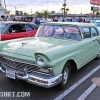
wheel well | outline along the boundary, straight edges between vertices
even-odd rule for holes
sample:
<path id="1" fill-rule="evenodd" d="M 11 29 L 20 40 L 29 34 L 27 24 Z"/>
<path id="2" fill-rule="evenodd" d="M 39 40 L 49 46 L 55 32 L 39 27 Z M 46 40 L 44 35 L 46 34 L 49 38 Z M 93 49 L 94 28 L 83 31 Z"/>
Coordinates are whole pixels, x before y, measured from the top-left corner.
<path id="1" fill-rule="evenodd" d="M 77 70 L 77 66 L 74 60 L 69 60 L 65 63 L 69 62 L 71 65 L 71 71 L 76 71 Z"/>

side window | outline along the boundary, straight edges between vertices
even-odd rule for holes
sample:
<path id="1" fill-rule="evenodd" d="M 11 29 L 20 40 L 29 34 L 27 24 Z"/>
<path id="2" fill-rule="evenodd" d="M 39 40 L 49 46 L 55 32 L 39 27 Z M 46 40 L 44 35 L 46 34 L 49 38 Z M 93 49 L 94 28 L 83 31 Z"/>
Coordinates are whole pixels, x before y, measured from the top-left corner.
<path id="1" fill-rule="evenodd" d="M 86 38 L 90 38 L 91 36 L 90 29 L 88 28 L 82 28 L 82 33 L 84 40 Z"/>
<path id="2" fill-rule="evenodd" d="M 25 27 L 25 25 L 21 25 L 15 24 L 13 26 L 12 24 L 8 30 L 8 33 L 15 33 L 22 32 L 26 32 Z"/>
<path id="3" fill-rule="evenodd" d="M 30 31 L 34 29 L 30 26 L 28 25 L 27 25 L 26 26 L 26 31 Z"/>
<path id="4" fill-rule="evenodd" d="M 81 38 L 80 33 L 78 28 L 74 26 L 65 26 L 64 29 L 65 33 L 64 31 L 64 37 L 67 39 L 79 40 Z"/>
<path id="5" fill-rule="evenodd" d="M 96 30 L 97 29 L 91 28 L 91 32 L 93 36 L 98 36 L 98 34 Z"/>

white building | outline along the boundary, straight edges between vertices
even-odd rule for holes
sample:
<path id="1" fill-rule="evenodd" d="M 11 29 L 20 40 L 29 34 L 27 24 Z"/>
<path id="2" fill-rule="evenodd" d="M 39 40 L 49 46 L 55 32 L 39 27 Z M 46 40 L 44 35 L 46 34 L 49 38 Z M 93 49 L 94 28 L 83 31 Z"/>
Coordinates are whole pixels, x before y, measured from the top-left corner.
<path id="1" fill-rule="evenodd" d="M 4 17 L 10 16 L 10 11 L 9 11 L 2 6 L 1 1 L 1 0 L 0 1 L 0 19 L 2 15 L 3 16 L 6 16 Z"/>

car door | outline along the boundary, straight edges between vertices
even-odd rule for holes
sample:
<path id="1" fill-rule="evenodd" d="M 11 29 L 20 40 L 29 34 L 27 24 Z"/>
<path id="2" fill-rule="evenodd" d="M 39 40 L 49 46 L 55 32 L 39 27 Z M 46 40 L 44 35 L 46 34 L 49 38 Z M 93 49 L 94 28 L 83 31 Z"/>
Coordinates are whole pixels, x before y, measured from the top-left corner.
<path id="1" fill-rule="evenodd" d="M 97 55 L 98 55 L 98 54 L 100 51 L 100 36 L 97 30 L 93 27 L 91 29 L 92 38 L 93 36 L 94 47 L 93 47 L 95 50 L 94 54 Z"/>
<path id="2" fill-rule="evenodd" d="M 80 53 L 81 56 L 79 62 L 80 60 L 79 64 L 80 63 L 79 67 L 80 65 L 81 67 L 90 61 L 95 57 L 95 51 L 96 51 L 95 47 L 98 47 L 94 45 L 96 44 L 94 40 L 94 39 L 91 34 L 91 28 L 87 27 L 83 27 L 82 29 L 81 27 L 82 34 L 81 47 L 80 46 L 81 53 L 80 51 L 81 55 Z"/>
<path id="3" fill-rule="evenodd" d="M 29 33 L 27 33 L 25 28 L 25 24 L 15 24 L 11 26 L 11 32 L 12 30 L 11 34 L 13 35 L 13 39 L 19 38 L 23 38 L 29 36 Z"/>
<path id="4" fill-rule="evenodd" d="M 13 39 L 13 38 L 12 34 L 8 33 L 4 33 L 2 34 L 1 35 L 1 39 L 2 41 L 7 40 Z"/>
<path id="5" fill-rule="evenodd" d="M 25 24 L 26 28 L 26 32 L 29 33 L 30 37 L 35 36 L 35 35 L 37 31 L 37 30 L 34 29 L 34 28 L 27 24 L 26 26 Z"/>

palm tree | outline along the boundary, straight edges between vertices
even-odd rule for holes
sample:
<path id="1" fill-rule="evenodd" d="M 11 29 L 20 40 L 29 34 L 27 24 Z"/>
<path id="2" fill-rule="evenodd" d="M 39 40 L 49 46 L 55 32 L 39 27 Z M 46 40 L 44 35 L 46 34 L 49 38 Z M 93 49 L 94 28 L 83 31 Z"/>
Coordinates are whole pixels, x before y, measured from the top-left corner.
<path id="1" fill-rule="evenodd" d="M 65 10 L 66 4 L 65 3 L 63 4 L 64 10 L 64 16 L 63 16 L 65 19 Z"/>
<path id="2" fill-rule="evenodd" d="M 64 8 L 60 8 L 62 9 L 59 11 L 62 11 L 62 16 L 63 18 L 63 14 Z"/>
<path id="3" fill-rule="evenodd" d="M 43 15 L 46 17 L 48 17 L 48 11 L 47 10 L 43 10 Z"/>
<path id="4" fill-rule="evenodd" d="M 67 16 L 67 12 L 68 14 L 69 10 L 67 7 L 65 10 L 66 14 L 66 18 Z"/>

